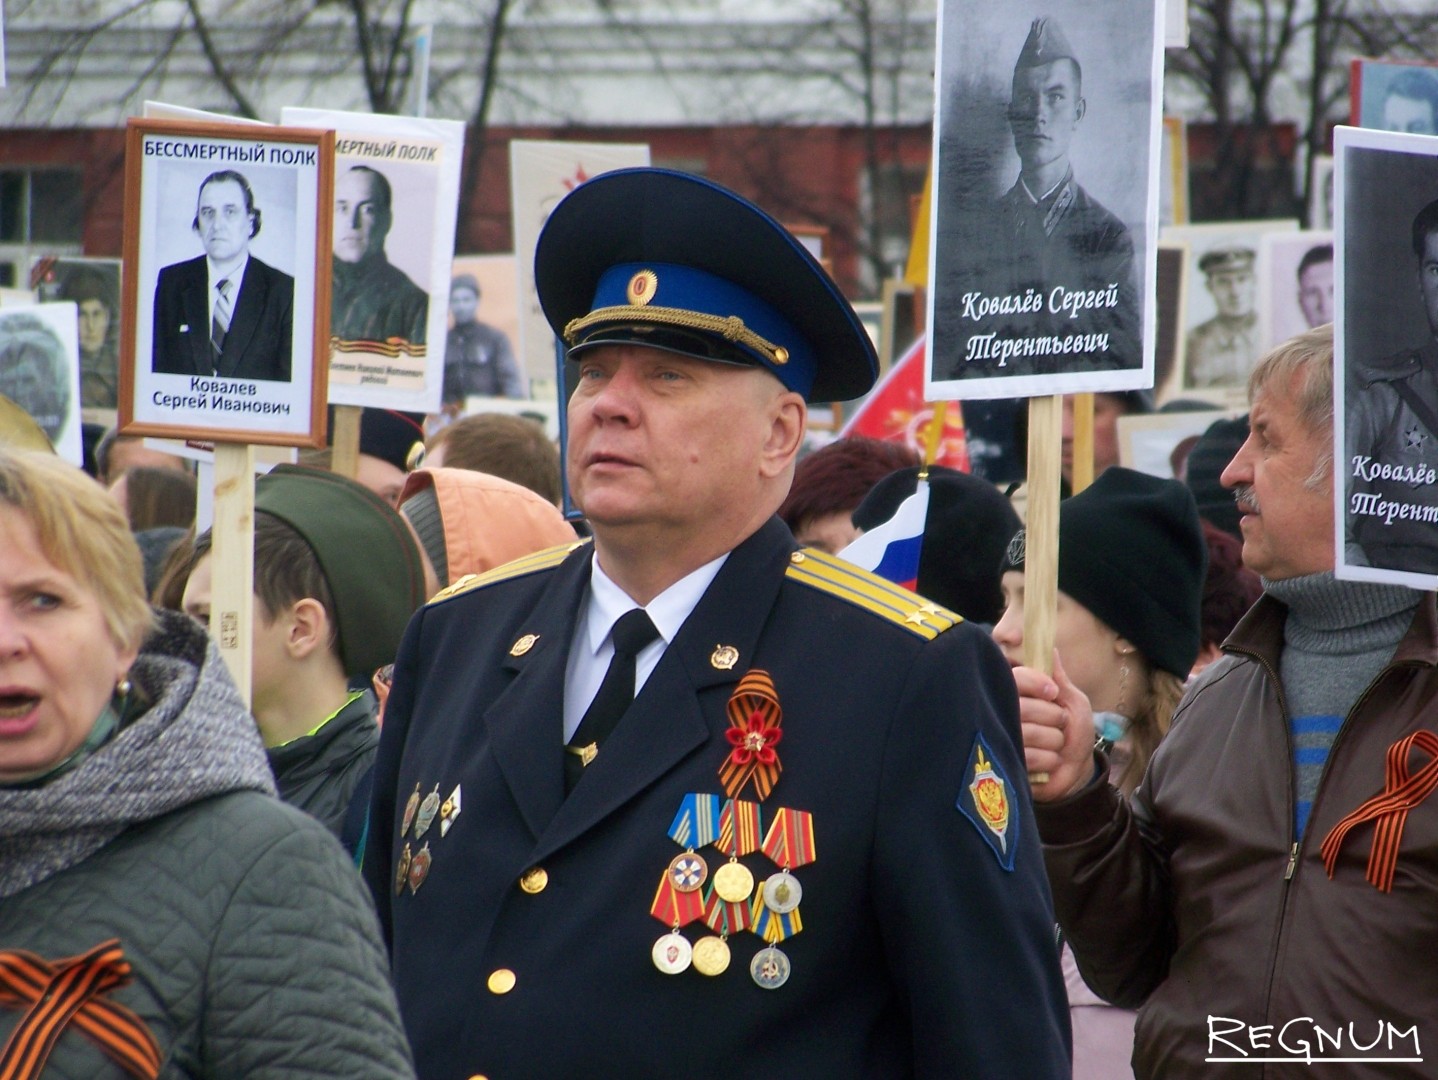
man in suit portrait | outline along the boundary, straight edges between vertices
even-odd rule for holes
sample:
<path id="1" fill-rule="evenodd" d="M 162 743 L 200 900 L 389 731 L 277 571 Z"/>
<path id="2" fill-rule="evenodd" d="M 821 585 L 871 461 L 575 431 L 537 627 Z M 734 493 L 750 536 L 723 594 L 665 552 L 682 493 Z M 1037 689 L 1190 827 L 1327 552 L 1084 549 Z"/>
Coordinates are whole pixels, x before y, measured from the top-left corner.
<path id="1" fill-rule="evenodd" d="M 192 227 L 204 248 L 203 256 L 161 268 L 155 291 L 153 334 L 153 370 L 158 373 L 229 377 L 275 381 L 291 380 L 294 278 L 250 255 L 249 243 L 261 230 L 261 216 L 248 180 L 236 170 L 221 170 L 208 175 L 200 185 Z"/>
<path id="2" fill-rule="evenodd" d="M 778 514 L 792 480 L 810 402 L 848 401 L 873 387 L 878 361 L 854 310 L 803 246 L 759 208 L 701 177 L 647 168 L 611 171 L 580 184 L 548 217 L 534 257 L 539 304 L 579 371 L 567 408 L 569 489 L 593 528 L 593 542 L 552 548 L 443 590 L 413 619 L 399 652 L 376 765 L 364 872 L 375 897 L 419 1077 L 660 1077 L 1069 1078 L 1069 1027 L 1043 863 L 1028 798 L 1012 674 L 986 633 L 936 604 L 796 541 Z"/>

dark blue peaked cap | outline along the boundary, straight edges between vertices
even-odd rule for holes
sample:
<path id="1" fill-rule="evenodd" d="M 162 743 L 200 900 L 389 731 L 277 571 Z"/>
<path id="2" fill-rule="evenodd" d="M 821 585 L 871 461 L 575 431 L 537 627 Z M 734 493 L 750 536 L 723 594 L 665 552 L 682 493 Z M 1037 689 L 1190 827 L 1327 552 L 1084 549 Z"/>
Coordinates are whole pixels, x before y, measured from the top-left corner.
<path id="1" fill-rule="evenodd" d="M 602 344 L 642 344 L 711 361 L 762 366 L 808 401 L 847 401 L 868 392 L 877 377 L 877 356 L 854 310 L 811 254 L 773 218 L 740 196 L 704 178 L 665 169 L 637 168 L 607 172 L 583 183 L 556 206 L 539 237 L 535 266 L 537 292 L 548 322 L 573 353 Z"/>

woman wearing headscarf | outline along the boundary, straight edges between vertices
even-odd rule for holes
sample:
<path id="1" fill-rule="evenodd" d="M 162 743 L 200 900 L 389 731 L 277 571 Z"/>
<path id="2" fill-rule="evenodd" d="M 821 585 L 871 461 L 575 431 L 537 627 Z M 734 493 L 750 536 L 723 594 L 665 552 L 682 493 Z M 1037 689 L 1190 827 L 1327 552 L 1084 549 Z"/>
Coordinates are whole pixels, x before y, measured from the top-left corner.
<path id="1" fill-rule="evenodd" d="M 0 1076 L 31 1078 L 412 1076 L 412 1070 L 368 895 L 339 846 L 316 821 L 278 801 L 259 734 L 213 644 L 194 621 L 174 612 L 152 612 L 144 599 L 140 557 L 120 508 L 91 479 L 51 457 L 0 450 Z"/>
<path id="2" fill-rule="evenodd" d="M 1096 747 L 1107 755 L 1110 781 L 1128 796 L 1134 791 L 1171 720 L 1200 647 L 1201 607 L 1208 551 L 1192 495 L 1183 484 L 1115 466 L 1105 471 L 1088 489 L 1060 503 L 1057 619 L 1054 644 L 1062 669 L 1093 706 Z M 1075 1080 L 1107 1080 L 1130 1075 L 1135 1013 L 1108 1006 L 1085 985 L 1067 944 L 1062 956 L 1073 1027 Z M 1013 666 L 1021 694 L 1028 669 L 1022 667 L 1025 533 L 1021 530 L 1007 548 L 1002 584 L 1008 606 L 992 634 Z"/>

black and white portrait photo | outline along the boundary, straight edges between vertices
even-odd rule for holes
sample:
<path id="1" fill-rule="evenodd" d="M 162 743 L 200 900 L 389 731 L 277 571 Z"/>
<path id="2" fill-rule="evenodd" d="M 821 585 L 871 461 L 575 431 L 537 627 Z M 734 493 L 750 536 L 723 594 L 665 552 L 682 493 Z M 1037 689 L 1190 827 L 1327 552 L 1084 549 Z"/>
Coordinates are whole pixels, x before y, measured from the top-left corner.
<path id="1" fill-rule="evenodd" d="M 328 275 L 318 271 L 329 258 L 333 158 L 322 150 L 334 137 L 329 132 L 182 120 L 131 120 L 127 134 L 124 281 L 126 326 L 121 336 L 120 422 L 135 434 L 302 446 L 322 438 L 328 314 Z"/>
<path id="2" fill-rule="evenodd" d="M 1135 0 L 1063 1 L 1028 9 L 996 0 L 945 0 L 941 5 L 931 264 L 929 393 L 934 397 L 996 397 L 1152 386 L 1154 246 L 1159 194 L 1160 109 L 1155 90 L 1161 58 L 1154 4 Z"/>
<path id="3" fill-rule="evenodd" d="M 263 208 L 257 204 L 251 179 L 235 168 L 220 168 L 203 176 L 197 187 L 191 228 L 202 254 L 161 268 L 154 291 L 152 356 L 154 372 L 289 382 L 291 377 L 294 300 L 294 275 L 262 261 L 250 248 L 263 229 Z"/>
<path id="4" fill-rule="evenodd" d="M 48 256 L 35 259 L 31 269 L 31 281 L 41 302 L 68 301 L 77 306 L 80 374 L 80 405 L 88 409 L 115 409 L 118 395 L 118 360 L 120 329 L 120 260 L 92 258 L 57 258 Z"/>
<path id="5" fill-rule="evenodd" d="M 78 354 L 77 309 L 75 303 L 62 301 L 29 306 L 0 307 L 0 393 L 28 413 L 60 456 L 78 466 L 82 460 Z"/>
<path id="6" fill-rule="evenodd" d="M 1438 583 L 1438 155 L 1438 139 L 1339 127 L 1335 133 L 1337 237 L 1337 369 L 1342 377 L 1335 380 L 1336 446 L 1344 449 L 1335 465 L 1340 577 L 1384 581 L 1430 590 Z"/>
<path id="7" fill-rule="evenodd" d="M 1356 126 L 1399 133 L 1438 135 L 1438 65 L 1424 62 L 1371 59 L 1357 59 L 1351 62 L 1351 119 Z"/>
<path id="8" fill-rule="evenodd" d="M 1305 231 L 1293 233 L 1269 233 L 1261 237 L 1261 261 L 1265 266 L 1265 275 L 1259 283 L 1260 347 L 1264 352 L 1304 330 L 1335 321 L 1335 255 L 1332 231 Z"/>

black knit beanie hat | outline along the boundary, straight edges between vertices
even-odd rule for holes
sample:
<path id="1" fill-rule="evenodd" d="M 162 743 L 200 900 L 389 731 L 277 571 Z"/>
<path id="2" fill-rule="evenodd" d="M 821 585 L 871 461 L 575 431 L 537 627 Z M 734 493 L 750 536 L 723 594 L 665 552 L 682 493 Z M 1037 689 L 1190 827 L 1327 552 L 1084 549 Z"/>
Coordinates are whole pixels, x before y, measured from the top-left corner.
<path id="1" fill-rule="evenodd" d="M 1004 610 L 998 567 L 1004 548 L 1022 522 L 1005 496 L 993 484 L 969 474 L 934 465 L 929 470 L 930 500 L 925 525 L 916 586 L 917 592 L 974 621 L 989 624 L 997 622 Z M 867 531 L 891 519 L 901 503 L 916 490 L 918 467 L 900 469 L 878 482 L 851 516 L 855 525 Z"/>
<path id="2" fill-rule="evenodd" d="M 1202 596 L 1207 564 L 1207 550 L 1193 497 L 1184 484 L 1120 467 L 1110 467 L 1086 490 L 1060 503 L 1058 587 L 1129 642 L 1154 666 L 1186 679 L 1200 649 Z M 1022 570 L 1025 562 L 1025 532 L 1017 533 L 1004 556 L 1003 570 Z"/>
<path id="3" fill-rule="evenodd" d="M 1212 424 L 1194 445 L 1187 460 L 1187 484 L 1193 495 L 1200 516 L 1237 538 L 1242 539 L 1239 523 L 1241 516 L 1234 501 L 1233 493 L 1221 485 L 1218 478 L 1249 435 L 1249 423 L 1247 415 L 1234 419 L 1220 419 Z"/>

